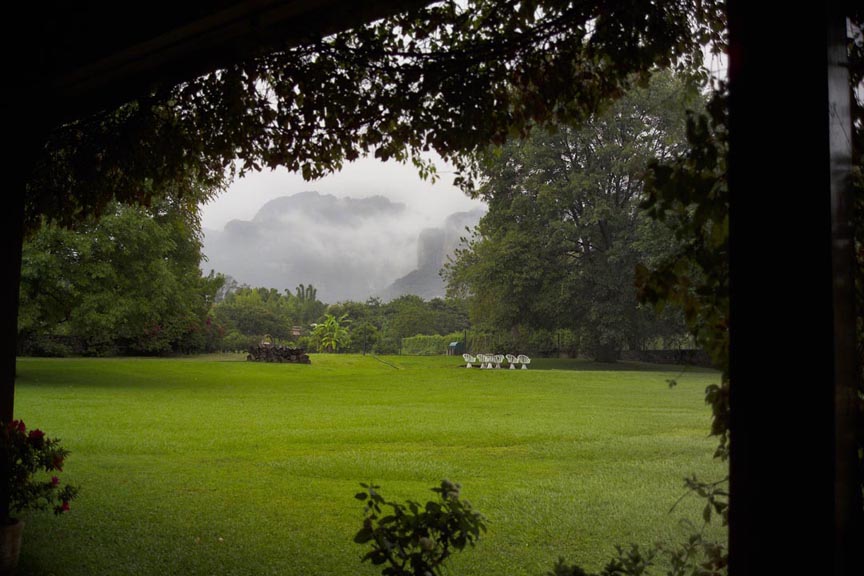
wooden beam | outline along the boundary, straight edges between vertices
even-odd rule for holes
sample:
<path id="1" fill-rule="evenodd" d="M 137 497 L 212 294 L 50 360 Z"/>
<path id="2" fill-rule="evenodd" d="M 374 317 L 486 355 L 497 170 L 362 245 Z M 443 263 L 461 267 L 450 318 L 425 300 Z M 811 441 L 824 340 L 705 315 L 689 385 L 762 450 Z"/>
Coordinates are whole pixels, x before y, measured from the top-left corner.
<path id="1" fill-rule="evenodd" d="M 269 52 L 282 49 L 394 14 L 410 7 L 426 4 L 431 0 L 239 0 L 232 2 L 195 2 L 178 6 L 162 2 L 152 9 L 165 11 L 167 26 L 161 20 L 151 18 L 142 23 L 128 20 L 124 10 L 104 8 L 105 12 L 74 13 L 72 21 L 65 24 L 46 25 L 36 33 L 60 26 L 64 31 L 82 25 L 97 31 L 95 37 L 81 39 L 83 45 L 77 48 L 68 39 L 53 45 L 47 36 L 40 59 L 63 62 L 57 67 L 32 65 L 25 103 L 49 113 L 55 113 L 66 120 L 109 106 L 115 106 L 149 91 L 156 85 L 173 84 Z M 118 44 L 113 29 L 128 28 L 130 41 Z M 101 34 L 111 35 L 110 50 L 99 49 Z M 73 55 L 64 57 L 59 51 L 71 44 Z M 172 15 L 172 9 L 177 9 L 182 16 Z"/>
<path id="2" fill-rule="evenodd" d="M 730 64 L 730 141 L 729 178 L 731 209 L 731 350 L 730 575 L 739 576 L 771 574 L 790 566 L 798 574 L 860 575 L 860 541 L 848 520 L 850 501 L 850 467 L 856 462 L 841 437 L 851 435 L 848 399 L 850 346 L 854 345 L 848 289 L 852 285 L 847 255 L 841 255 L 849 241 L 848 216 L 838 213 L 850 164 L 836 144 L 849 126 L 848 106 L 839 105 L 838 93 L 849 88 L 838 75 L 838 54 L 844 51 L 845 21 L 837 3 L 810 2 L 793 10 L 769 10 L 748 0 L 729 0 Z"/>
<path id="3" fill-rule="evenodd" d="M 827 56 L 830 177 L 833 305 L 834 309 L 834 409 L 835 413 L 834 502 L 835 521 L 834 532 L 834 575 L 864 574 L 864 528 L 862 514 L 861 479 L 858 475 L 856 432 L 859 418 L 857 381 L 858 373 L 856 343 L 857 338 L 855 292 L 855 239 L 854 234 L 851 178 L 853 161 L 850 80 L 848 66 L 847 33 L 846 18 L 837 3 L 829 3 Z"/>

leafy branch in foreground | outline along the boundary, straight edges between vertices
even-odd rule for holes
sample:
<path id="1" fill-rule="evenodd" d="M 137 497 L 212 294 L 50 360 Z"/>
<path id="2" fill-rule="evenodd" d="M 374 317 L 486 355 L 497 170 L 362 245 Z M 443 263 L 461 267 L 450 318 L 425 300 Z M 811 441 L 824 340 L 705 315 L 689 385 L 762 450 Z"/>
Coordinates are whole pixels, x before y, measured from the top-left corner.
<path id="1" fill-rule="evenodd" d="M 707 540 L 698 532 L 691 535 L 686 542 L 671 548 L 658 544 L 648 547 L 641 547 L 636 544 L 631 544 L 629 550 L 616 545 L 617 556 L 608 562 L 606 566 L 598 573 L 591 573 L 576 565 L 568 565 L 561 557 L 547 576 L 648 576 L 655 573 L 661 573 L 667 576 L 725 576 L 728 562 L 725 547 L 721 544 Z M 656 567 L 659 572 L 652 572 L 652 567 Z"/>
<path id="2" fill-rule="evenodd" d="M 485 517 L 473 510 L 469 501 L 460 498 L 460 485 L 444 479 L 438 488 L 431 489 L 439 495 L 439 501 L 429 501 L 423 506 L 411 499 L 404 504 L 386 501 L 379 492 L 380 486 L 369 484 L 360 484 L 365 489 L 354 497 L 366 503 L 363 526 L 353 540 L 360 545 L 368 544 L 373 548 L 362 557 L 362 561 L 369 561 L 375 565 L 386 565 L 381 572 L 383 576 L 414 576 L 441 575 L 444 562 L 455 552 L 461 551 L 468 545 L 474 546 L 481 533 L 486 531 Z M 392 513 L 383 513 L 386 508 L 392 509 Z"/>
<path id="3" fill-rule="evenodd" d="M 713 418 L 711 433 L 721 439 L 715 456 L 725 459 L 728 455 L 729 417 L 729 196 L 725 175 L 728 144 L 726 91 L 715 92 L 708 106 L 708 115 L 691 115 L 687 123 L 688 152 L 672 162 L 655 162 L 649 169 L 645 184 L 646 200 L 642 205 L 652 219 L 666 223 L 678 242 L 678 249 L 651 269 L 641 266 L 636 267 L 636 280 L 640 301 L 652 304 L 659 310 L 671 305 L 683 311 L 688 330 L 695 336 L 698 345 L 708 353 L 714 365 L 722 371 L 721 383 L 706 388 L 706 402 L 712 406 Z"/>
<path id="4" fill-rule="evenodd" d="M 165 82 L 136 101 L 55 127 L 41 147 L 41 155 L 27 188 L 27 229 L 37 229 L 43 218 L 69 226 L 102 213 L 112 200 L 147 205 L 165 195 L 194 204 L 212 197 L 237 174 L 282 166 L 308 180 L 322 177 L 363 156 L 412 162 L 424 178 L 436 175 L 424 153 L 434 150 L 463 169 L 456 181 L 471 189 L 471 161 L 462 157 L 517 135 L 526 135 L 536 126 L 584 118 L 658 67 L 696 68 L 702 59 L 702 46 L 710 44 L 718 51 L 724 43 L 723 3 L 716 0 L 562 2 L 558 0 L 437 0 L 369 24 L 323 38 L 313 38 L 181 83 Z"/>

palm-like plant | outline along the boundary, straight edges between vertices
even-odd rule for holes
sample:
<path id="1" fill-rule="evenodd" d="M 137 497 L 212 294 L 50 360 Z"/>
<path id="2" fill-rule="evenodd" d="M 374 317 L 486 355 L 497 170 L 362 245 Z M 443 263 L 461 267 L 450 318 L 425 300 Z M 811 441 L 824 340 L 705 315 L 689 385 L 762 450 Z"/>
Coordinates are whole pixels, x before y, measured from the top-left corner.
<path id="1" fill-rule="evenodd" d="M 315 325 L 313 332 L 313 336 L 317 339 L 319 352 L 337 352 L 340 346 L 343 347 L 347 345 L 350 339 L 348 328 L 344 325 L 349 324 L 348 315 L 344 314 L 337 318 L 331 314 L 325 314 L 324 322 Z"/>

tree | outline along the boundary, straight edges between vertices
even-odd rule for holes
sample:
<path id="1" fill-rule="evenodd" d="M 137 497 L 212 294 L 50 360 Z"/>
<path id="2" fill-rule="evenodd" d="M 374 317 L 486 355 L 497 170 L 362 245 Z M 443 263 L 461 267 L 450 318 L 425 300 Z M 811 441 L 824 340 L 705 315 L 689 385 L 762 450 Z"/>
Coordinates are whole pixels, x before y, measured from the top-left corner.
<path id="1" fill-rule="evenodd" d="M 266 334 L 279 339 L 290 338 L 290 329 L 298 314 L 298 307 L 292 297 L 284 298 L 276 290 L 249 287 L 238 289 L 230 294 L 214 308 L 214 316 L 230 330 L 248 336 L 253 336 L 259 340 Z"/>
<path id="2" fill-rule="evenodd" d="M 355 352 L 359 351 L 364 354 L 372 349 L 377 342 L 379 337 L 379 331 L 370 321 L 360 323 L 354 322 L 350 334 L 351 351 Z"/>
<path id="3" fill-rule="evenodd" d="M 282 165 L 311 179 L 337 170 L 346 162 L 371 153 L 382 160 L 412 161 L 424 177 L 434 176 L 434 169 L 421 156 L 431 148 L 460 167 L 456 181 L 467 190 L 473 190 L 473 154 L 513 136 L 526 136 L 535 126 L 586 119 L 604 102 L 649 74 L 655 67 L 696 67 L 702 60 L 702 44 L 723 42 L 723 3 L 711 1 L 562 3 L 555 0 L 474 0 L 466 4 L 455 0 L 442 0 L 357 28 L 250 59 L 196 78 L 154 85 L 151 91 L 128 103 L 53 127 L 43 138 L 27 186 L 24 227 L 32 233 L 44 220 L 70 226 L 103 213 L 113 201 L 147 206 L 165 196 L 190 208 L 217 193 L 237 173 Z"/>
<path id="4" fill-rule="evenodd" d="M 337 352 L 339 348 L 347 345 L 350 339 L 349 333 L 346 324 L 349 323 L 347 314 L 344 314 L 338 318 L 331 314 L 325 314 L 323 322 L 317 324 L 314 328 L 312 336 L 317 339 L 319 351 L 328 352 Z"/>
<path id="5" fill-rule="evenodd" d="M 298 324 L 305 326 L 308 325 L 320 317 L 324 312 L 326 305 L 317 299 L 317 289 L 311 284 L 304 286 L 304 284 L 299 284 L 295 291 L 298 303 Z"/>
<path id="6" fill-rule="evenodd" d="M 708 352 L 715 366 L 722 371 L 721 385 L 707 388 L 706 401 L 713 407 L 714 419 L 711 432 L 720 439 L 717 455 L 725 459 L 728 454 L 729 406 L 729 214 L 729 198 L 726 177 L 726 160 L 728 153 L 728 129 L 727 95 L 721 90 L 713 95 L 706 115 L 693 115 L 688 120 L 687 136 L 689 147 L 686 153 L 664 162 L 655 162 L 650 166 L 644 205 L 647 214 L 678 239 L 675 249 L 647 266 L 641 264 L 635 273 L 640 299 L 655 306 L 659 310 L 672 306 L 682 311 L 689 331 L 693 334 L 698 345 Z"/>
<path id="7" fill-rule="evenodd" d="M 317 299 L 317 290 L 311 285 L 305 286 L 301 284 L 294 293 L 287 289 L 281 292 L 273 288 L 243 286 L 235 289 L 226 295 L 224 299 L 214 307 L 214 316 L 230 330 L 232 348 L 237 348 L 239 343 L 259 340 L 265 335 L 289 341 L 294 338 L 292 330 L 293 326 L 307 326 L 324 312 L 326 305 Z"/>
<path id="8" fill-rule="evenodd" d="M 384 317 L 384 329 L 387 336 L 399 339 L 420 334 L 427 334 L 434 332 L 435 317 L 434 312 L 428 307 L 426 302 L 421 297 L 414 295 L 404 295 L 391 301 L 385 306 Z"/>
<path id="9" fill-rule="evenodd" d="M 849 61 L 850 85 L 859 88 L 852 91 L 853 165 L 852 175 L 853 205 L 853 220 L 855 232 L 855 292 L 857 347 L 857 390 L 859 399 L 864 398 L 864 92 L 860 89 L 864 81 L 864 8 L 859 7 L 856 14 L 850 20 L 858 30 L 858 34 L 849 42 Z M 864 402 L 859 401 L 856 417 L 859 424 L 856 436 L 858 458 L 857 475 L 859 480 L 862 510 L 858 522 L 864 526 L 864 423 Z"/>
<path id="10" fill-rule="evenodd" d="M 74 231 L 52 226 L 41 228 L 25 246 L 23 254 L 19 332 L 22 347 L 29 352 L 44 353 L 76 349 L 87 354 L 189 352 L 214 348 L 219 329 L 208 315 L 223 278 L 214 275 L 202 276 L 199 267 L 201 256 L 200 228 L 194 216 L 178 205 L 164 200 L 149 209 L 127 207 L 117 204 L 99 221 L 82 225 Z"/>
<path id="11" fill-rule="evenodd" d="M 599 360 L 614 360 L 624 346 L 639 350 L 647 339 L 664 331 L 651 312 L 638 304 L 633 286 L 635 264 L 660 258 L 674 247 L 660 228 L 640 212 L 643 175 L 651 158 L 670 158 L 683 149 L 686 108 L 700 106 L 697 88 L 676 76 L 659 73 L 646 87 L 634 89 L 602 113 L 589 118 L 580 128 L 560 127 L 554 132 L 539 132 L 524 141 L 515 141 L 490 152 L 483 169 L 487 180 L 478 192 L 490 205 L 468 247 L 458 252 L 456 260 L 445 267 L 450 293 L 469 295 L 474 323 L 505 331 L 570 328 L 582 334 L 583 348 Z"/>
<path id="12" fill-rule="evenodd" d="M 225 300 L 228 295 L 236 291 L 240 286 L 236 280 L 231 275 L 223 275 L 224 283 L 217 292 L 213 302 L 217 304 Z M 211 270 L 211 274 L 215 274 L 215 271 Z"/>
<path id="13" fill-rule="evenodd" d="M 166 83 L 119 108 L 106 110 L 53 128 L 47 138 L 27 189 L 27 227 L 36 228 L 43 217 L 71 225 L 90 215 L 99 215 L 112 200 L 147 204 L 165 194 L 194 204 L 220 190 L 234 173 L 283 166 L 310 179 L 338 170 L 343 163 L 371 153 L 382 159 L 412 160 L 425 176 L 434 173 L 421 154 L 431 149 L 467 168 L 461 155 L 530 131 L 537 124 L 586 118 L 607 98 L 611 98 L 656 67 L 701 61 L 701 45 L 722 35 L 723 3 L 701 0 L 666 2 L 571 3 L 554 0 L 474 0 L 468 3 L 446 0 L 411 9 L 388 19 L 268 54 L 181 83 Z M 470 184 L 466 174 L 459 182 Z"/>

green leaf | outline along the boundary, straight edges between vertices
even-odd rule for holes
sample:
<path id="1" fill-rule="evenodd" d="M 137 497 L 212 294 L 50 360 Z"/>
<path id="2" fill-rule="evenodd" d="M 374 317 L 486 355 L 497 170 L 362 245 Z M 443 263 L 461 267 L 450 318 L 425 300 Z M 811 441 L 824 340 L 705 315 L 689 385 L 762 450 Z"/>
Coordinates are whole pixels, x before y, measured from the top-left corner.
<path id="1" fill-rule="evenodd" d="M 374 538 L 374 532 L 370 527 L 365 527 L 358 531 L 353 540 L 355 543 L 362 544 L 366 543 Z"/>

